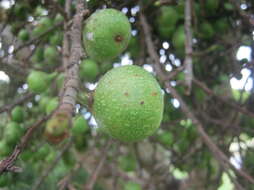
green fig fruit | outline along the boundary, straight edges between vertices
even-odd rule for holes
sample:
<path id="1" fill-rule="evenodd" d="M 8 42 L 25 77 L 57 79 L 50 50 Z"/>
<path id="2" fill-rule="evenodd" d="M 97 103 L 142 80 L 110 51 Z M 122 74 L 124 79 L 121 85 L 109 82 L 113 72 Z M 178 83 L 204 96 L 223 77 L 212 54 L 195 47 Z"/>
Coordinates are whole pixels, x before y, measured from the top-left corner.
<path id="1" fill-rule="evenodd" d="M 67 114 L 63 113 L 56 113 L 58 114 L 54 114 L 51 119 L 47 122 L 45 130 L 45 136 L 47 137 L 48 141 L 54 143 L 58 143 L 65 139 L 68 135 L 68 132 L 69 122 Z"/>
<path id="2" fill-rule="evenodd" d="M 40 111 L 45 112 L 46 112 L 46 108 L 48 104 L 49 100 L 50 102 L 50 97 L 43 95 L 42 95 L 39 101 L 39 107 Z"/>
<path id="3" fill-rule="evenodd" d="M 128 65 L 112 69 L 106 73 L 99 81 L 95 91 L 94 97 L 93 112 L 98 125 L 105 132 L 114 138 L 118 139 L 125 142 L 138 141 L 152 135 L 159 126 L 162 119 L 164 102 L 163 101 L 163 97 L 161 89 L 158 83 L 152 75 L 142 68 L 134 65 Z"/>
<path id="4" fill-rule="evenodd" d="M 142 188 L 140 184 L 133 182 L 129 181 L 131 182 L 126 182 L 128 183 L 124 184 L 124 190 L 142 190 Z"/>
<path id="5" fill-rule="evenodd" d="M 205 7 L 205 8 L 207 15 L 213 15 L 217 14 L 217 10 L 219 7 L 219 5 L 220 1 L 218 0 L 206 0 L 205 5 L 204 3 Z"/>
<path id="6" fill-rule="evenodd" d="M 56 109 L 59 103 L 58 98 L 54 97 L 56 98 L 52 98 L 51 101 L 50 99 L 46 107 L 46 113 L 49 114 Z"/>
<path id="7" fill-rule="evenodd" d="M 208 22 L 203 22 L 200 27 L 200 29 L 201 35 L 200 33 L 201 38 L 206 39 L 211 39 L 215 34 L 215 32 L 212 25 Z"/>
<path id="8" fill-rule="evenodd" d="M 158 141 L 163 144 L 163 145 L 168 146 L 172 145 L 173 141 L 173 135 L 169 132 L 163 132 L 163 133 L 158 135 Z"/>
<path id="9" fill-rule="evenodd" d="M 116 57 L 125 50 L 128 45 L 131 35 L 131 26 L 129 22 L 127 17 L 121 12 L 117 10 L 113 9 L 104 9 L 95 12 L 90 16 L 85 25 L 83 32 L 83 38 L 85 50 L 89 57 L 96 61 L 101 62 L 107 61 L 111 60 Z"/>
<path id="10" fill-rule="evenodd" d="M 19 123 L 24 121 L 24 112 L 23 110 L 20 106 L 16 106 L 11 112 L 11 116 L 12 120 Z"/>
<path id="11" fill-rule="evenodd" d="M 21 29 L 18 34 L 18 38 L 22 41 L 25 41 L 29 40 L 29 32 L 25 29 Z"/>
<path id="12" fill-rule="evenodd" d="M 11 182 L 12 181 L 10 175 L 7 173 L 0 175 L 0 187 L 4 187 L 8 186 Z"/>
<path id="13" fill-rule="evenodd" d="M 44 72 L 38 71 L 31 71 L 29 75 L 28 76 L 27 80 L 28 86 L 31 91 L 35 93 L 41 93 L 46 91 L 50 84 L 50 81 L 57 75 L 56 73 L 48 74 Z"/>
<path id="14" fill-rule="evenodd" d="M 0 158 L 2 158 L 8 156 L 11 152 L 12 150 L 10 146 L 3 140 L 1 140 L 0 143 Z"/>
<path id="15" fill-rule="evenodd" d="M 56 60 L 57 56 L 58 56 L 58 52 L 56 47 L 52 46 L 48 46 L 44 51 L 44 58 L 50 61 L 52 61 Z"/>
<path id="16" fill-rule="evenodd" d="M 173 34 L 175 30 L 175 26 L 179 18 L 178 12 L 177 12 L 175 7 L 171 6 L 162 6 L 160 9 L 160 13 L 157 18 L 156 20 L 157 20 L 158 27 L 158 31 L 161 37 L 165 39 L 170 39 Z"/>
<path id="17" fill-rule="evenodd" d="M 84 133 L 89 130 L 89 127 L 87 122 L 83 116 L 81 115 L 79 115 L 75 117 L 73 122 L 73 126 L 71 130 L 72 130 L 72 134 L 75 136 L 77 136 Z"/>
<path id="18" fill-rule="evenodd" d="M 95 81 L 96 78 L 99 73 L 99 68 L 96 62 L 90 59 L 86 59 L 82 61 L 80 65 L 79 75 L 81 79 L 87 80 L 87 81 L 91 82 Z"/>
<path id="19" fill-rule="evenodd" d="M 131 56 L 134 58 L 138 57 L 140 52 L 140 47 L 139 42 L 137 37 L 132 36 L 130 40 L 130 41 L 127 51 L 130 52 Z"/>
<path id="20" fill-rule="evenodd" d="M 180 57 L 183 57 L 185 53 L 185 33 L 184 28 L 183 26 L 179 26 L 175 32 L 172 39 L 172 43 L 176 51 L 176 55 Z"/>
<path id="21" fill-rule="evenodd" d="M 17 143 L 20 139 L 24 131 L 23 130 L 17 123 L 12 121 L 13 122 L 9 122 L 6 127 L 4 133 L 4 138 L 5 142 L 9 145 L 13 145 Z"/>
<path id="22" fill-rule="evenodd" d="M 51 45 L 58 46 L 62 44 L 63 38 L 63 33 L 59 31 L 56 32 L 52 35 L 50 36 L 49 41 Z"/>
<path id="23" fill-rule="evenodd" d="M 37 47 L 32 57 L 32 61 L 36 63 L 37 62 L 42 62 L 44 59 L 44 48 L 40 47 Z"/>
<path id="24" fill-rule="evenodd" d="M 56 81 L 57 89 L 59 90 L 63 87 L 64 83 L 64 79 L 65 79 L 64 73 L 61 73 L 57 76 Z"/>
<path id="25" fill-rule="evenodd" d="M 124 171 L 128 172 L 135 171 L 137 167 L 137 165 L 135 157 L 131 155 L 128 155 L 124 156 L 120 156 L 118 159 L 118 163 L 120 168 Z"/>

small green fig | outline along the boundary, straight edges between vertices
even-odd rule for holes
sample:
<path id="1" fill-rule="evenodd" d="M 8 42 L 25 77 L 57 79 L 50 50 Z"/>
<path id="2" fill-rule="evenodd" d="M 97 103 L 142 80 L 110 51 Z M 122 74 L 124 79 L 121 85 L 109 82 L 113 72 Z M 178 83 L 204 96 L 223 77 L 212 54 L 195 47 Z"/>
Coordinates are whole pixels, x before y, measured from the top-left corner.
<path id="1" fill-rule="evenodd" d="M 46 113 L 49 114 L 56 109 L 59 103 L 58 98 L 54 97 L 56 98 L 52 98 L 51 101 L 50 99 L 46 107 Z"/>
<path id="2" fill-rule="evenodd" d="M 45 135 L 49 142 L 56 143 L 58 143 L 65 139 L 68 135 L 68 132 L 69 122 L 67 114 L 63 113 L 56 113 L 58 114 L 54 114 L 51 119 L 47 122 L 45 130 Z"/>
<path id="3" fill-rule="evenodd" d="M 93 112 L 98 125 L 102 130 L 114 138 L 118 139 L 125 142 L 129 142 L 141 140 L 153 134 L 159 126 L 162 119 L 164 103 L 161 89 L 157 81 L 152 75 L 142 68 L 137 66 L 129 65 L 112 69 L 103 76 L 99 81 L 95 91 L 94 97 Z"/>
<path id="4" fill-rule="evenodd" d="M 125 50 L 128 45 L 131 35 L 131 27 L 127 17 L 121 12 L 117 10 L 113 9 L 104 9 L 95 12 L 90 16 L 85 25 L 83 32 L 83 36 L 84 46 L 87 53 L 89 57 L 96 61 L 101 62 L 107 61 L 111 60 L 116 57 Z"/>
<path id="5" fill-rule="evenodd" d="M 46 91 L 50 84 L 50 81 L 57 75 L 56 73 L 48 74 L 44 72 L 38 71 L 31 71 L 27 79 L 28 86 L 31 91 L 35 93 L 41 93 Z"/>
<path id="6" fill-rule="evenodd" d="M 42 95 L 39 101 L 39 107 L 40 111 L 46 112 L 46 108 L 48 104 L 49 100 L 50 102 L 50 97 L 43 95 Z"/>
<path id="7" fill-rule="evenodd" d="M 57 57 L 58 56 L 58 52 L 56 48 L 57 47 L 52 46 L 48 46 L 44 51 L 44 58 L 50 61 L 54 61 Z"/>
<path id="8" fill-rule="evenodd" d="M 161 37 L 167 39 L 171 38 L 175 30 L 175 26 L 179 18 L 179 17 L 178 13 L 174 7 L 170 6 L 162 6 L 160 9 L 160 13 L 157 18 L 156 20 L 157 20 L 158 27 L 158 31 Z"/>
<path id="9" fill-rule="evenodd" d="M 10 146 L 2 139 L 0 142 L 0 158 L 7 156 L 11 153 L 12 150 Z"/>
<path id="10" fill-rule="evenodd" d="M 50 44 L 55 46 L 60 45 L 61 45 L 61 44 L 63 40 L 63 33 L 59 31 L 56 32 L 52 35 L 50 36 L 49 40 Z"/>
<path id="11" fill-rule="evenodd" d="M 37 62 L 42 62 L 44 59 L 44 48 L 40 47 L 37 47 L 32 57 L 32 61 L 36 63 Z"/>
<path id="12" fill-rule="evenodd" d="M 21 29 L 18 34 L 18 38 L 22 41 L 25 41 L 29 40 L 29 32 L 25 29 Z"/>
<path id="13" fill-rule="evenodd" d="M 96 78 L 99 73 L 99 68 L 96 62 L 90 59 L 86 59 L 82 61 L 80 65 L 79 75 L 81 79 L 87 80 L 87 81 L 91 82 L 95 81 Z"/>
<path id="14" fill-rule="evenodd" d="M 81 115 L 79 115 L 75 117 L 73 122 L 73 126 L 71 130 L 72 130 L 72 134 L 76 136 L 77 136 L 84 133 L 85 132 L 89 130 L 89 127 L 87 122 L 83 116 Z"/>
<path id="15" fill-rule="evenodd" d="M 24 118 L 24 113 L 23 109 L 19 106 L 15 106 L 17 107 L 13 108 L 12 112 L 11 110 L 11 115 L 12 121 L 19 122 L 17 123 L 23 122 Z"/>
<path id="16" fill-rule="evenodd" d="M 131 182 L 126 183 L 124 186 L 124 190 L 142 190 L 142 188 L 140 184 L 133 182 L 129 181 Z"/>
<path id="17" fill-rule="evenodd" d="M 208 22 L 203 22 L 200 27 L 200 29 L 201 35 L 200 33 L 201 38 L 206 39 L 211 39 L 215 34 L 215 32 L 212 25 Z"/>
<path id="18" fill-rule="evenodd" d="M 9 122 L 6 127 L 4 131 L 4 138 L 7 144 L 9 145 L 13 145 L 17 143 L 20 139 L 20 137 L 21 137 L 23 133 L 23 129 L 15 122 L 11 121 L 13 122 Z"/>

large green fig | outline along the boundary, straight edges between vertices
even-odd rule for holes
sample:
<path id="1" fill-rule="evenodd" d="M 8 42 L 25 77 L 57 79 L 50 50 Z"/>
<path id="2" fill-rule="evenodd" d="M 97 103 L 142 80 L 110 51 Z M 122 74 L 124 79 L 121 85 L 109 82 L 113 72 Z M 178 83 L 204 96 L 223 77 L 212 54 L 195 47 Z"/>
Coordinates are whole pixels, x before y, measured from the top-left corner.
<path id="1" fill-rule="evenodd" d="M 152 75 L 143 69 L 137 66 L 129 65 L 115 68 L 106 73 L 100 80 L 95 91 L 93 109 L 94 115 L 99 127 L 105 132 L 114 138 L 127 142 L 136 141 L 143 139 L 153 134 L 159 126 L 162 119 L 163 109 L 164 105 L 162 92 L 158 83 Z"/>
<path id="2" fill-rule="evenodd" d="M 46 91 L 50 84 L 50 82 L 57 74 L 55 73 L 49 74 L 39 71 L 31 71 L 27 79 L 28 86 L 31 91 L 35 93 L 41 93 L 45 91 Z"/>
<path id="3" fill-rule="evenodd" d="M 111 60 L 116 57 L 125 50 L 128 45 L 131 35 L 131 27 L 127 17 L 121 12 L 117 10 L 113 9 L 105 9 L 97 11 L 91 15 L 86 24 L 83 31 L 83 39 L 85 48 L 87 53 L 90 57 L 96 61 L 102 62 Z"/>

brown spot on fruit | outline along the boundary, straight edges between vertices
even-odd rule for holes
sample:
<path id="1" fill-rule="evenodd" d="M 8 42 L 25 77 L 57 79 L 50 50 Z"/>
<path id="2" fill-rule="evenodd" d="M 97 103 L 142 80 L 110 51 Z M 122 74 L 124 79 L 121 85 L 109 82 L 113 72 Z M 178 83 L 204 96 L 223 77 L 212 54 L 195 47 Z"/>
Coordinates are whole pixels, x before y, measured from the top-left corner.
<path id="1" fill-rule="evenodd" d="M 125 92 L 124 94 L 125 96 L 129 96 L 128 92 Z"/>
<path id="2" fill-rule="evenodd" d="M 144 101 L 141 101 L 140 104 L 143 105 L 144 103 Z"/>
<path id="3" fill-rule="evenodd" d="M 157 92 L 153 92 L 152 95 L 153 96 L 157 96 L 159 94 Z"/>
<path id="4" fill-rule="evenodd" d="M 116 35 L 114 39 L 115 39 L 116 42 L 122 42 L 123 41 L 123 37 L 120 35 Z"/>

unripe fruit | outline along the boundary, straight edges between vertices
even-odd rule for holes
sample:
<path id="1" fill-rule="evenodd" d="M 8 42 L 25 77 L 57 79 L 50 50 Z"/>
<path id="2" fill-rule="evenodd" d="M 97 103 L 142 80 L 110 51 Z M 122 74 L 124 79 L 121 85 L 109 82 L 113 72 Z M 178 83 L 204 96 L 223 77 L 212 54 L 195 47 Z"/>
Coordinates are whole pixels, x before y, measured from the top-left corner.
<path id="1" fill-rule="evenodd" d="M 11 153 L 12 150 L 10 146 L 3 140 L 1 140 L 0 143 L 0 158 L 7 156 Z"/>
<path id="2" fill-rule="evenodd" d="M 40 111 L 46 112 L 46 108 L 48 104 L 49 100 L 50 102 L 50 97 L 46 96 L 41 96 L 40 100 L 39 101 L 39 107 Z"/>
<path id="3" fill-rule="evenodd" d="M 99 82 L 95 91 L 93 109 L 94 115 L 99 127 L 101 127 L 103 131 L 107 133 L 114 138 L 127 142 L 140 140 L 152 135 L 159 126 L 162 119 L 163 109 L 164 103 L 161 89 L 158 83 L 152 75 L 140 67 L 131 65 L 115 68 L 104 75 Z"/>
<path id="4" fill-rule="evenodd" d="M 11 117 L 13 121 L 18 122 L 18 123 L 23 122 L 24 118 L 24 113 L 23 109 L 19 106 L 17 106 L 12 110 L 11 115 Z"/>
<path id="5" fill-rule="evenodd" d="M 61 45 L 63 38 L 63 33 L 59 31 L 58 31 L 53 35 L 51 35 L 49 40 L 51 45 L 56 45 L 54 46 Z"/>
<path id="6" fill-rule="evenodd" d="M 80 115 L 74 118 L 73 126 L 71 130 L 72 130 L 72 134 L 76 136 L 77 136 L 89 130 L 89 127 L 86 120 L 85 119 L 82 115 Z"/>
<path id="7" fill-rule="evenodd" d="M 173 141 L 173 135 L 169 132 L 163 132 L 163 133 L 158 135 L 158 141 L 162 143 L 163 145 L 168 146 L 172 145 Z"/>
<path id="8" fill-rule="evenodd" d="M 18 37 L 21 41 L 25 41 L 29 40 L 29 34 L 27 30 L 25 29 L 21 29 L 19 32 Z"/>
<path id="9" fill-rule="evenodd" d="M 42 62 L 44 59 L 44 48 L 40 47 L 37 47 L 32 57 L 32 61 L 35 62 Z"/>
<path id="10" fill-rule="evenodd" d="M 175 26 L 179 18 L 179 17 L 178 13 L 174 7 L 170 6 L 162 6 L 160 10 L 160 13 L 157 18 L 158 27 L 158 31 L 162 38 L 168 39 L 172 36 L 174 31 L 175 31 Z"/>
<path id="11" fill-rule="evenodd" d="M 4 138 L 6 142 L 8 145 L 12 145 L 16 144 L 22 135 L 23 134 L 23 130 L 17 123 L 13 122 L 9 122 L 6 127 L 4 133 Z"/>
<path id="12" fill-rule="evenodd" d="M 86 59 L 82 61 L 80 65 L 80 69 L 79 72 L 80 78 L 86 80 L 91 81 L 91 82 L 95 80 L 97 75 L 99 74 L 99 68 L 96 62 L 90 59 Z"/>
<path id="13" fill-rule="evenodd" d="M 56 75 L 56 73 L 49 74 L 39 71 L 31 71 L 27 79 L 28 86 L 31 91 L 35 93 L 41 93 L 45 91 L 46 91 L 50 84 L 50 82 Z"/>
<path id="14" fill-rule="evenodd" d="M 44 58 L 50 61 L 54 61 L 56 58 L 58 54 L 58 52 L 56 48 L 57 47 L 52 46 L 48 46 L 44 51 Z"/>
<path id="15" fill-rule="evenodd" d="M 200 29 L 201 35 L 200 33 L 201 38 L 208 39 L 212 38 L 214 36 L 215 32 L 212 25 L 211 24 L 207 22 L 203 22 L 200 27 Z"/>
<path id="16" fill-rule="evenodd" d="M 48 103 L 46 107 L 46 113 L 49 114 L 56 109 L 59 103 L 58 98 L 52 98 Z"/>
<path id="17" fill-rule="evenodd" d="M 124 185 L 124 190 L 142 190 L 142 189 L 141 185 L 133 182 L 129 182 Z"/>
<path id="18" fill-rule="evenodd" d="M 58 113 L 54 115 L 53 115 L 51 119 L 47 122 L 45 130 L 45 135 L 50 142 L 54 143 L 58 143 L 60 142 L 68 136 L 68 130 L 69 122 L 67 114 L 63 113 Z"/>
<path id="19" fill-rule="evenodd" d="M 173 36 L 173 38 L 172 43 L 175 49 L 184 49 L 185 45 L 185 33 L 184 28 L 185 27 L 181 26 L 179 27 L 178 27 Z"/>
<path id="20" fill-rule="evenodd" d="M 127 17 L 121 12 L 117 10 L 113 9 L 104 9 L 95 12 L 91 15 L 86 24 L 83 31 L 83 39 L 85 48 L 87 53 L 89 57 L 96 61 L 102 62 L 111 60 L 116 57 L 125 50 L 128 45 L 131 35 L 131 27 Z"/>

